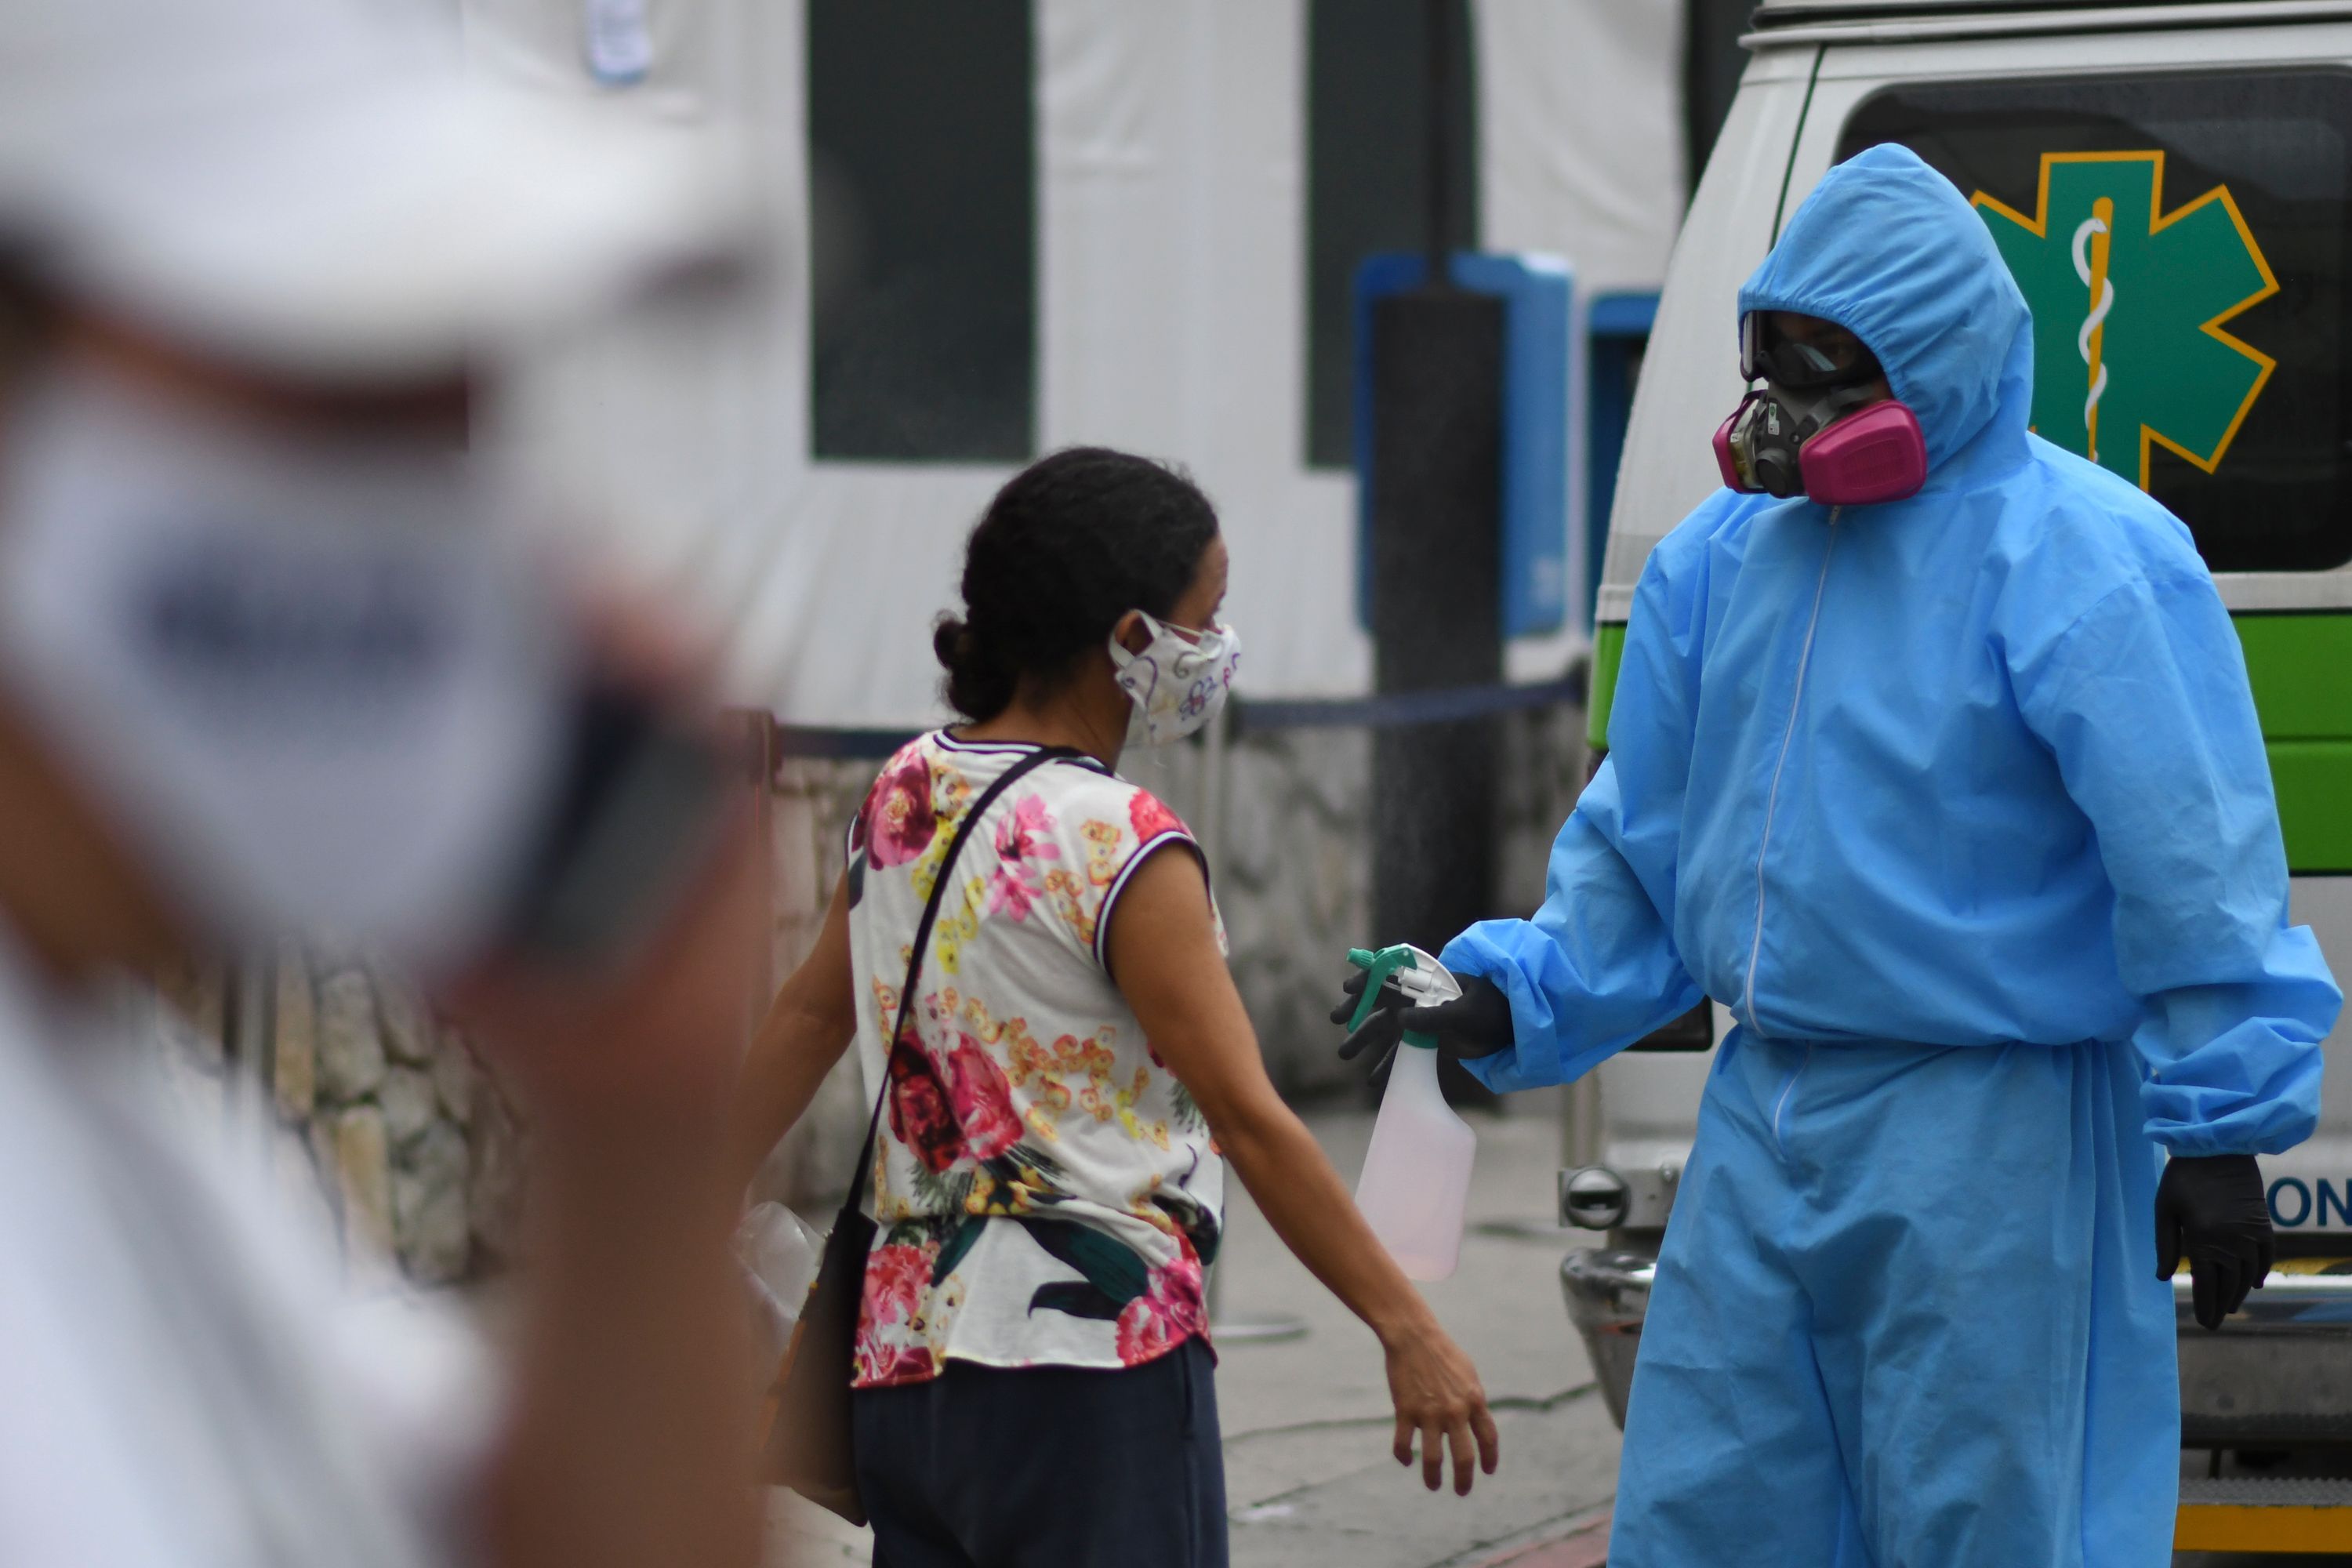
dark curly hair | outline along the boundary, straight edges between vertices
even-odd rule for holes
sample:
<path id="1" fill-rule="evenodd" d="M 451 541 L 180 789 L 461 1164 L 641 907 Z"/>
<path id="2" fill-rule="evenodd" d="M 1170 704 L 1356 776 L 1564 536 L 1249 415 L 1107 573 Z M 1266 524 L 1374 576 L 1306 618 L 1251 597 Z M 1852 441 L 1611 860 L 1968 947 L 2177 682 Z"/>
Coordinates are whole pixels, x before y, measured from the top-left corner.
<path id="1" fill-rule="evenodd" d="M 1131 609 L 1164 618 L 1192 584 L 1219 528 L 1214 508 L 1192 480 L 1158 461 L 1101 447 L 1076 447 L 1045 457 L 1011 479 L 995 496 L 970 535 L 961 585 L 964 615 L 941 616 L 932 644 L 946 674 L 944 696 L 954 710 L 974 722 L 992 719 L 1010 704 L 1024 674 L 1049 683 L 1066 679 L 1087 651 L 1101 647 L 1119 618 Z"/>

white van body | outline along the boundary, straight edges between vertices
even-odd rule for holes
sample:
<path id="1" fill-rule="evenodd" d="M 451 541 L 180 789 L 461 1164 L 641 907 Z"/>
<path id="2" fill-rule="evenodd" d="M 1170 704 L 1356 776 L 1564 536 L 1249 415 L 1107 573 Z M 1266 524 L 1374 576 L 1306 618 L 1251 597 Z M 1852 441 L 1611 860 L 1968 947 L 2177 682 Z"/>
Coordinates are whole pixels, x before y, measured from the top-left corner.
<path id="1" fill-rule="evenodd" d="M 2243 127 L 2223 111 L 2179 123 L 2202 145 L 2253 148 L 2233 199 L 2249 213 L 2270 197 L 2300 203 L 2296 243 L 2328 252 L 2326 201 L 2345 205 L 2347 255 L 2307 277 L 2280 274 L 2294 310 L 2337 320 L 2332 289 L 2352 289 L 2352 161 L 2334 192 L 2263 193 L 2263 135 L 2323 148 L 2337 134 L 2331 109 L 2271 128 L 2264 104 L 2352 102 L 2352 5 L 2308 0 L 2163 5 L 1957 4 L 1943 0 L 1763 0 L 1747 43 L 1753 54 L 1675 250 L 1641 374 L 1610 521 L 1594 682 L 1597 742 L 1633 588 L 1651 548 L 1718 486 L 1709 437 L 1745 391 L 1735 363 L 1735 298 L 1787 217 L 1841 153 L 1861 113 L 1935 115 L 1937 102 L 1957 103 L 1941 150 L 2026 133 L 2000 125 L 2000 94 L 2137 98 L 2159 106 L 2206 98 L 2245 103 Z M 2334 529 L 2352 530 L 2352 476 L 2336 468 L 2350 422 L 2299 468 L 2284 436 L 2260 455 L 2245 443 L 2207 466 L 2240 428 L 2201 457 L 2157 436 L 2206 477 L 2141 453 L 2210 510 L 2209 533 L 2237 515 L 2256 530 L 2292 501 L 2316 520 L 2288 570 L 2229 554 L 2215 579 L 2244 637 L 2285 637 L 2298 649 L 2291 670 L 2266 654 L 2255 685 L 2288 826 L 2294 920 L 2313 926 L 2338 977 L 2352 976 L 2352 858 L 2342 852 L 2352 806 L 2352 662 L 2312 652 L 2352 645 L 2352 563 L 2326 563 Z M 2326 1044 L 2330 1058 L 2318 1136 L 2264 1164 L 2286 1271 L 2220 1333 L 2183 1335 L 2184 1442 L 2218 1448 L 2352 1437 L 2352 1279 L 2324 1272 L 2352 1254 L 2352 1065 L 2341 1054 L 2352 1028 L 2341 1024 Z M 1713 1054 L 1633 1051 L 1601 1068 L 1599 1164 L 1562 1174 L 1562 1221 L 1609 1231 L 1608 1245 L 1572 1252 L 1562 1271 L 1570 1306 L 1620 1421 L 1650 1274 Z M 2352 294 L 2323 366 L 2307 341 L 2282 346 L 2280 379 L 2253 384 L 2277 422 L 2320 396 L 2287 385 L 2333 388 L 2352 348 Z M 2174 216 L 2193 196 L 2157 162 L 2159 205 Z M 2313 335 L 2276 310 L 2242 329 Z M 2083 121 L 2113 143 L 2126 120 L 2086 110 Z M 2326 510 L 2339 479 L 2346 510 L 2340 525 Z M 2236 414 L 2247 432 L 2260 399 L 2250 394 Z M 2227 486 L 2250 474 L 2241 510 Z M 2249 216 L 2240 229 L 2262 239 L 2263 223 Z M 1715 1038 L 1730 1026 L 1716 1007 Z"/>

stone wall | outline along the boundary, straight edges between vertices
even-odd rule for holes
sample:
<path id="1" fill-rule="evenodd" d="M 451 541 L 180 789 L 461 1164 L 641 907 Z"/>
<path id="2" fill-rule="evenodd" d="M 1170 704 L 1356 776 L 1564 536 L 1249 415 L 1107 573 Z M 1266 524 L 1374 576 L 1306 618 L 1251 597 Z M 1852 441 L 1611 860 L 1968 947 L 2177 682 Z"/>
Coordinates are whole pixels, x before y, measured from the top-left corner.
<path id="1" fill-rule="evenodd" d="M 772 913 L 771 973 L 780 986 L 813 949 L 845 862 L 847 827 L 879 768 L 877 763 L 786 760 L 777 771 L 772 793 Z M 770 1157 L 753 1185 L 754 1199 L 775 1199 L 815 1216 L 836 1205 L 852 1173 L 859 1137 L 872 1103 L 864 1098 L 855 1051 L 845 1053 L 824 1084 L 808 1112 Z"/>
<path id="2" fill-rule="evenodd" d="M 514 1259 L 521 1203 L 520 1131 L 513 1113 L 458 1034 L 434 1019 L 415 992 L 379 964 L 289 946 L 270 964 L 234 974 L 217 968 L 168 978 L 161 987 L 172 1006 L 154 1016 L 165 1071 L 201 1115 L 268 1121 L 270 1155 L 288 1194 L 345 1238 L 351 1267 L 360 1276 L 434 1287 L 478 1279 Z M 1358 729 L 1257 732 L 1232 744 L 1220 772 L 1202 743 L 1131 754 L 1123 768 L 1196 826 L 1214 864 L 1235 977 L 1276 1083 L 1294 1097 L 1345 1089 L 1357 1072 L 1336 1059 L 1328 1016 L 1348 948 L 1369 941 L 1370 737 Z M 872 762 L 784 762 L 772 786 L 772 978 L 780 984 L 813 947 L 843 863 L 846 827 L 877 767 Z M 1548 848 L 1586 775 L 1581 710 L 1563 709 L 1506 718 L 1497 896 L 1502 911 L 1525 912 L 1540 901 Z M 816 1215 L 839 1201 L 867 1110 L 853 1055 L 830 1074 L 809 1114 L 767 1161 L 754 1191 Z"/>
<path id="3" fill-rule="evenodd" d="M 1250 735 L 1233 748 L 1222 833 L 1222 907 L 1232 942 L 1234 972 L 1276 1085 L 1294 1095 L 1336 1090 L 1357 1083 L 1360 1069 L 1337 1060 L 1329 1010 L 1338 1000 L 1347 951 L 1384 936 L 1371 929 L 1372 846 L 1370 840 L 1372 750 L 1370 731 L 1358 729 L 1311 729 Z M 1495 884 L 1496 914 L 1525 914 L 1541 903 L 1549 847 L 1586 777 L 1581 707 L 1508 714 L 1501 721 L 1498 857 Z"/>
<path id="4" fill-rule="evenodd" d="M 1590 774 L 1592 759 L 1585 741 L 1586 710 L 1577 705 L 1507 716 L 1503 725 L 1498 856 L 1496 893 L 1499 911 L 1516 915 L 1530 914 L 1542 901 L 1550 847 Z"/>
<path id="5" fill-rule="evenodd" d="M 198 1114 L 268 1134 L 261 1141 L 283 1190 L 343 1240 L 348 1268 L 364 1283 L 438 1287 L 466 1282 L 494 1272 L 515 1256 L 521 1200 L 520 1125 L 459 1034 L 434 1018 L 415 991 L 385 970 L 357 958 L 317 954 L 289 945 L 268 963 L 236 973 L 217 967 L 163 978 L 155 1026 L 170 1081 Z"/>
<path id="6" fill-rule="evenodd" d="M 1370 941 L 1371 871 L 1369 832 L 1371 744 L 1369 731 L 1317 728 L 1248 735 L 1232 747 L 1218 856 L 1221 865 L 1220 907 L 1226 924 L 1235 980 L 1252 1018 L 1269 1072 L 1286 1095 L 1311 1094 L 1353 1085 L 1361 1070 L 1336 1058 L 1337 1036 L 1328 1019 L 1346 972 L 1345 952 Z"/>

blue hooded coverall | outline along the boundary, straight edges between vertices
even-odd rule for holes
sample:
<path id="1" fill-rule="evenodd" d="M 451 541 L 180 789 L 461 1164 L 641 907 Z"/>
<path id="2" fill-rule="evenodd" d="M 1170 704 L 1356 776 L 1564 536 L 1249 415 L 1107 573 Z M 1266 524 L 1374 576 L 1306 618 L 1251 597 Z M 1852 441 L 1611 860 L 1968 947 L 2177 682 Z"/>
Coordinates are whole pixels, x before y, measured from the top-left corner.
<path id="1" fill-rule="evenodd" d="M 1857 510 L 1721 490 L 1654 548 L 1637 587 L 1602 764 L 1558 837 L 1538 914 L 1473 926 L 1444 950 L 1444 964 L 1507 992 L 1517 1044 L 1467 1067 L 1498 1091 L 1566 1081 L 1709 996 L 1738 1020 L 1717 1056 L 1664 1248 L 1632 1386 L 1610 1563 L 1616 1568 L 1722 1563 L 1928 1565 L 2165 1564 L 2179 1464 L 2174 1307 L 2153 1255 L 2158 1145 L 2182 1155 L 2284 1151 L 2315 1126 L 2324 1038 L 2341 1001 L 2310 931 L 2285 925 L 2287 875 L 2262 738 L 2232 625 L 2183 525 L 2131 484 L 2030 434 L 2031 316 L 1982 224 L 1951 184 L 1904 148 L 1881 145 L 1829 172 L 1740 293 L 1738 311 L 1796 310 L 1844 325 L 1870 348 L 1925 431 L 1930 478 L 1915 498 Z"/>

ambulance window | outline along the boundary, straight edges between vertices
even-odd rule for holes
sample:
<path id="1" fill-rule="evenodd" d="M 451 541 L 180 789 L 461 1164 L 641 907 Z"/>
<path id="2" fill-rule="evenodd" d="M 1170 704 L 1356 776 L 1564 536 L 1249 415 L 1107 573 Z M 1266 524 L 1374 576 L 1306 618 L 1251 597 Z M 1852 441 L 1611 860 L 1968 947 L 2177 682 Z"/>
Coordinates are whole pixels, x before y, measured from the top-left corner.
<path id="1" fill-rule="evenodd" d="M 1911 147 L 1973 199 L 2035 312 L 2037 433 L 2141 484 L 2187 523 L 2213 571 L 2320 571 L 2352 561 L 2352 73 L 2314 70 L 1940 83 L 1889 89 L 1864 100 L 1843 128 L 1839 157 L 1890 141 Z"/>
<path id="2" fill-rule="evenodd" d="M 1036 316 L 1032 19 L 1030 0 L 810 0 L 805 12 L 810 251 L 812 449 L 818 458 L 1022 462 L 1034 454 Z"/>

